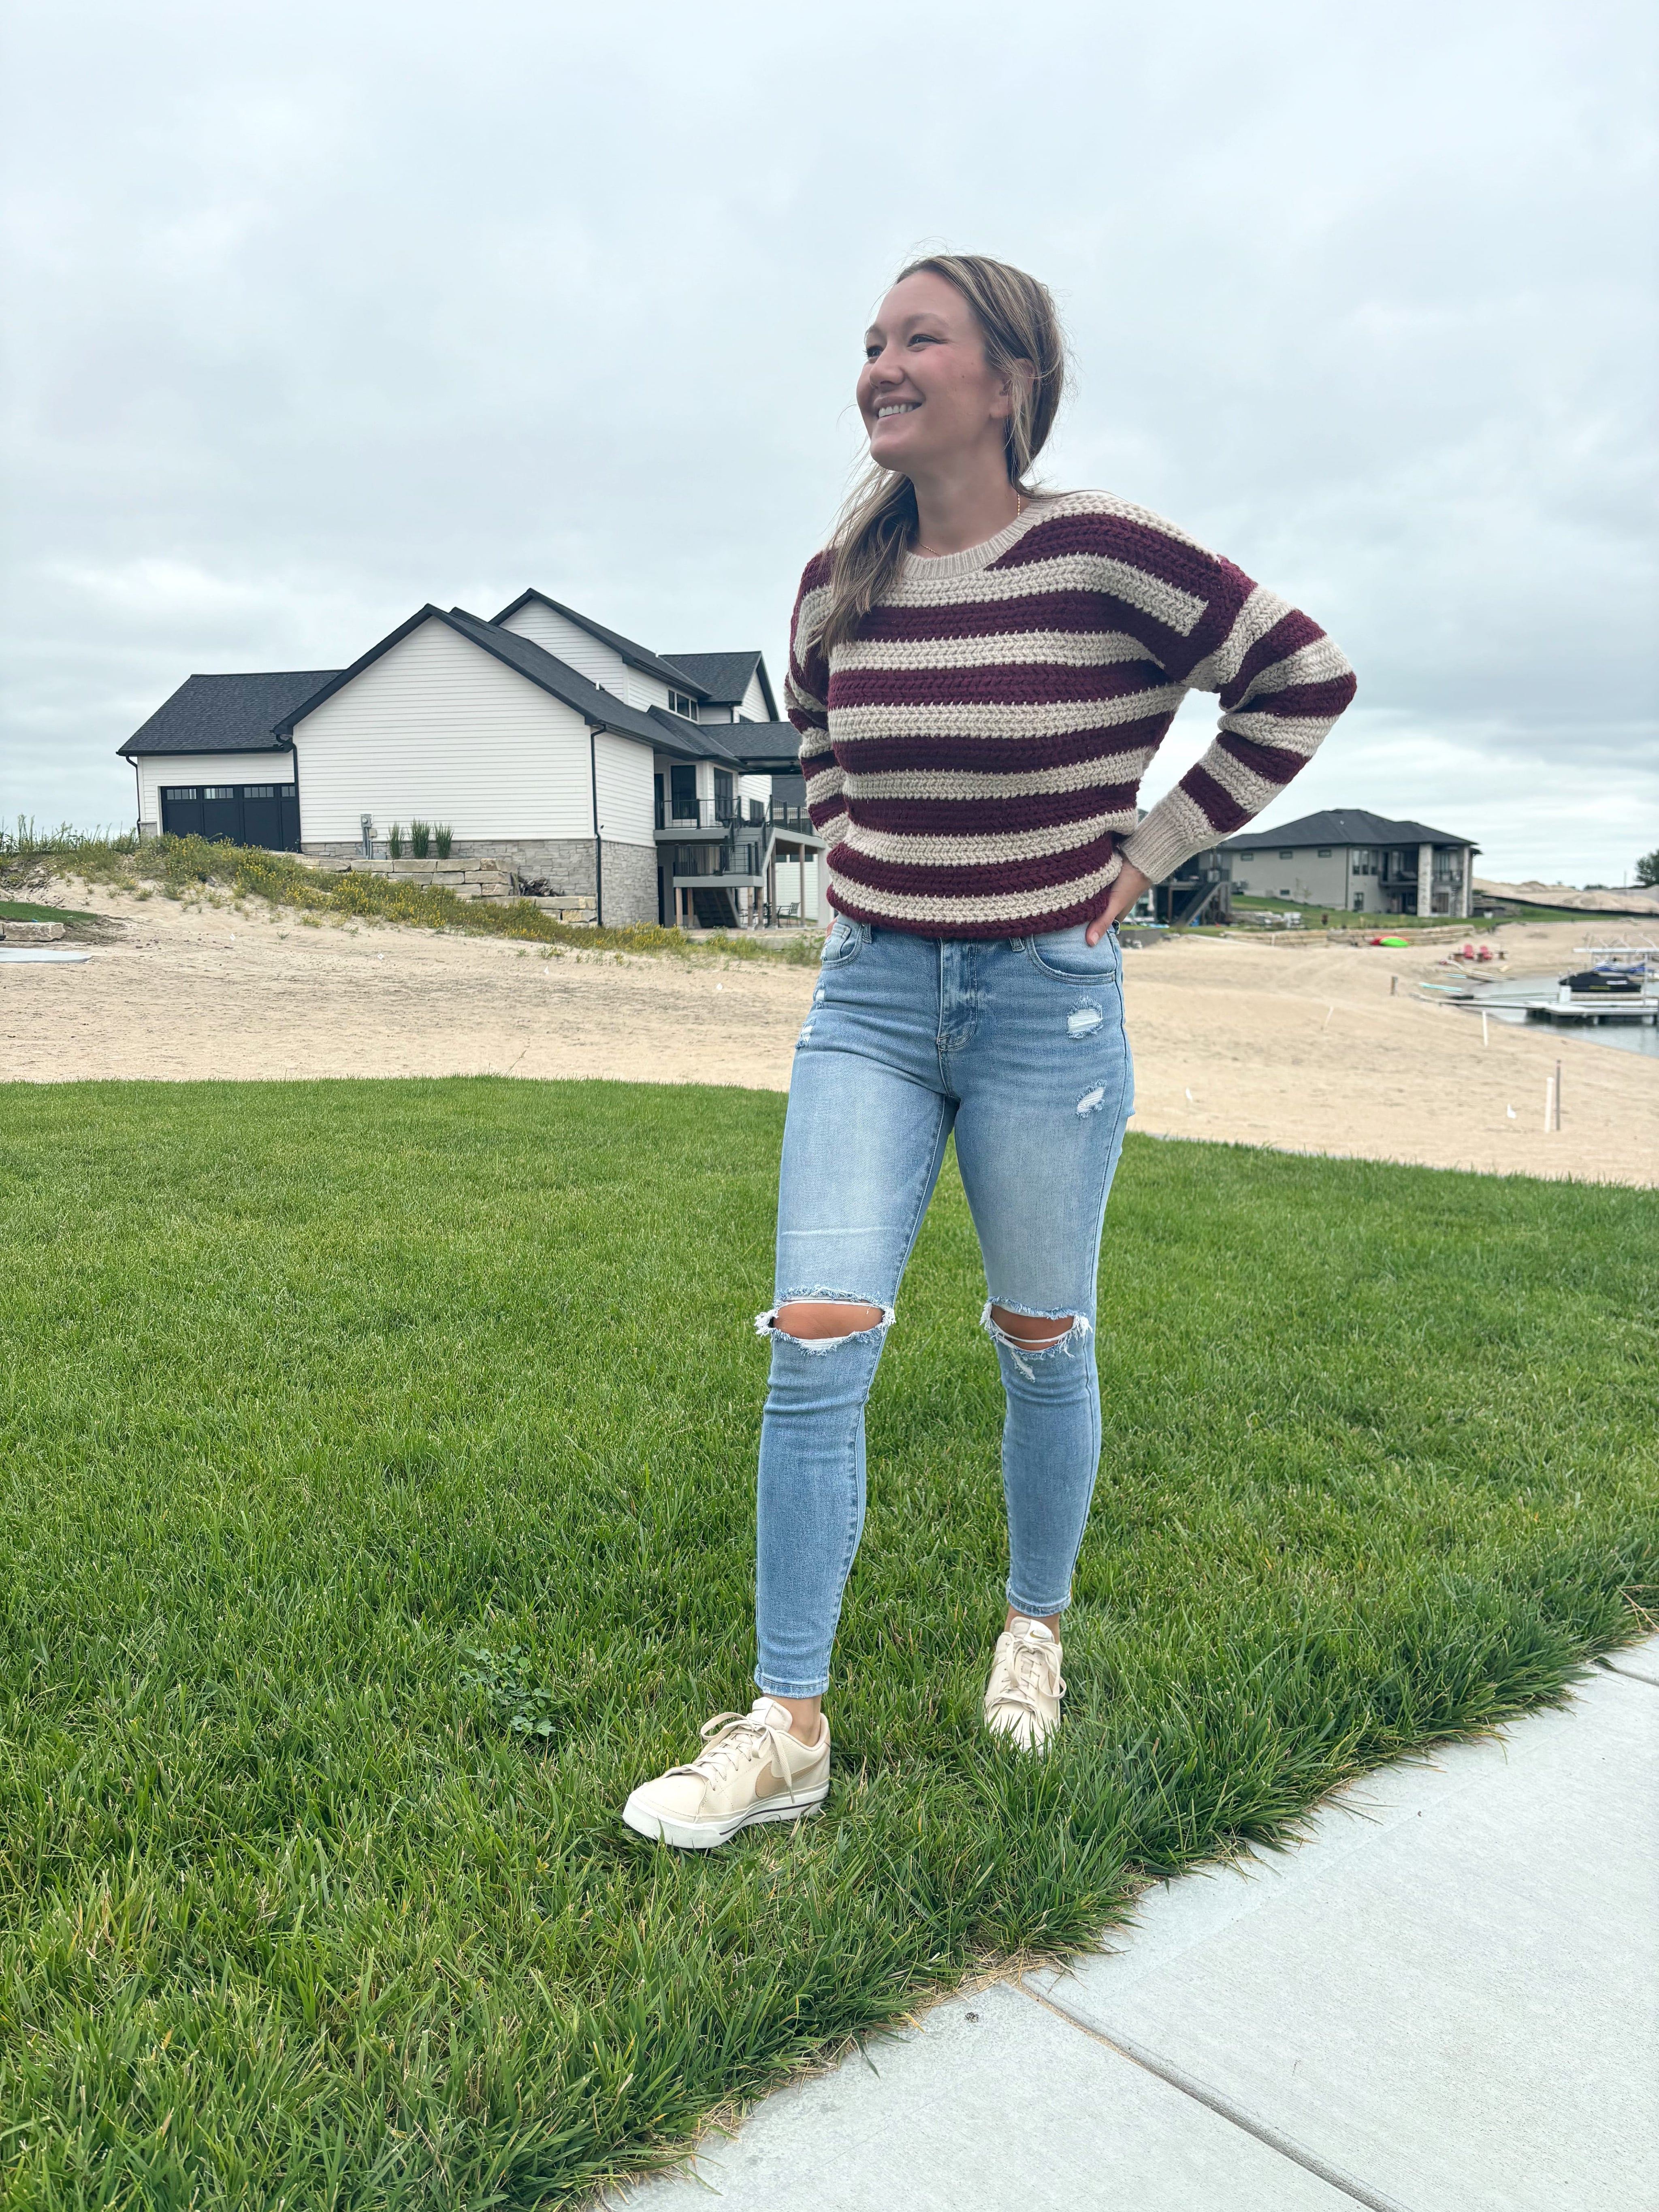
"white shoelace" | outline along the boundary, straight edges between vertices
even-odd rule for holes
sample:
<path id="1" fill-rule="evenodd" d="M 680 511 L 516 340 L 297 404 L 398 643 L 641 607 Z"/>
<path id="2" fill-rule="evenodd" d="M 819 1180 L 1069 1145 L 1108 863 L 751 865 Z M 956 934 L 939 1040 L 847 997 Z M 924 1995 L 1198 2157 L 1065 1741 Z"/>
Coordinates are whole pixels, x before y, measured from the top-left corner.
<path id="1" fill-rule="evenodd" d="M 781 1731 L 751 1714 L 726 1712 L 715 1716 L 699 1730 L 708 1747 L 690 1762 L 668 1771 L 674 1774 L 695 1775 L 718 1784 L 729 1777 L 747 1759 L 753 1757 L 763 1741 L 769 1747 Z M 787 1770 L 774 1750 L 774 1762 L 781 1774 Z"/>
<path id="2" fill-rule="evenodd" d="M 1022 1641 L 998 1662 L 992 1687 L 992 1703 L 1016 1706 L 1034 1721 L 1044 1718 L 1036 1701 L 1039 1692 L 1060 1698 L 1066 1688 L 1058 1672 L 1058 1651 L 1055 1646 Z M 1051 1660 L 1054 1669 L 1052 1686 L 1036 1678 L 1045 1672 Z"/>

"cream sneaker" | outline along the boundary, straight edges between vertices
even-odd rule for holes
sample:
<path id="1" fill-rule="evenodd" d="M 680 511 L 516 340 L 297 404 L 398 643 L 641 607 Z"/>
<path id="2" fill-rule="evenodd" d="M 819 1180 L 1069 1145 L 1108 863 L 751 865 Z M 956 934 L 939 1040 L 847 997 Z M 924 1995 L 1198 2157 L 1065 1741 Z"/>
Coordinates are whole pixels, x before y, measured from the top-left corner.
<path id="1" fill-rule="evenodd" d="M 816 1748 L 803 1745 L 790 1735 L 788 1711 L 775 1700 L 762 1695 L 747 1716 L 720 1713 L 701 1729 L 707 1747 L 694 1760 L 637 1788 L 629 1797 L 622 1814 L 624 1823 L 641 1835 L 684 1849 L 714 1850 L 750 1823 L 802 1818 L 818 1810 L 828 1795 L 830 1750 L 829 1723 L 820 1717 L 821 1739 Z"/>
<path id="2" fill-rule="evenodd" d="M 1066 1689 L 1060 1672 L 1062 1645 L 1045 1625 L 1017 1614 L 996 1643 L 994 1663 L 984 1703 L 985 1719 L 992 1732 L 1009 1735 L 1021 1748 L 1042 1752 L 1059 1723 L 1060 1702 Z"/>

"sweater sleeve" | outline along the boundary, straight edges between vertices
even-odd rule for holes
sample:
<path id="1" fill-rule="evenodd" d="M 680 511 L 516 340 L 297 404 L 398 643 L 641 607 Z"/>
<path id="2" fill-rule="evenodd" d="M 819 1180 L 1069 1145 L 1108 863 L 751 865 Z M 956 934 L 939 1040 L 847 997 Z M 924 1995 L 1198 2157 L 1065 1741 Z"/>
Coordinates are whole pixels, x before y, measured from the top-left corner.
<path id="1" fill-rule="evenodd" d="M 1179 642 L 1165 629 L 1158 648 L 1167 673 L 1184 688 L 1217 692 L 1223 709 L 1216 738 L 1203 757 L 1118 847 L 1125 859 L 1156 883 L 1191 856 L 1239 830 L 1279 794 L 1312 756 L 1355 693 L 1355 676 L 1341 650 L 1312 619 L 1225 562 L 1170 532 L 1164 544 L 1178 556 L 1181 587 L 1200 611 L 1181 627 Z"/>
<path id="2" fill-rule="evenodd" d="M 814 556 L 803 574 L 792 621 L 789 667 L 785 686 L 787 716 L 799 733 L 799 761 L 805 781 L 807 807 L 815 827 L 831 846 L 839 842 L 849 825 L 842 792 L 843 773 L 831 750 L 828 726 L 829 667 L 817 637 L 828 610 L 830 556 L 824 551 Z"/>

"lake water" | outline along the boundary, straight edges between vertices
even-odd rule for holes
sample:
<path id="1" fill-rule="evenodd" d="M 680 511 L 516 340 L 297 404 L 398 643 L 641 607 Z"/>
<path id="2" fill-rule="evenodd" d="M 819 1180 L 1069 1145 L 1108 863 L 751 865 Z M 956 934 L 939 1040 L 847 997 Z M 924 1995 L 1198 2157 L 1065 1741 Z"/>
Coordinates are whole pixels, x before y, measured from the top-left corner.
<path id="1" fill-rule="evenodd" d="M 1478 989 L 1474 1007 L 1459 1007 L 1461 1012 L 1486 1012 L 1492 1019 L 1513 1026 L 1525 1026 L 1558 1039 L 1572 1038 L 1659 1060 L 1659 1026 L 1642 1024 L 1549 1024 L 1530 1021 L 1523 1008 L 1526 1001 L 1540 998 L 1554 1000 L 1559 975 L 1505 975 L 1502 981 Z"/>

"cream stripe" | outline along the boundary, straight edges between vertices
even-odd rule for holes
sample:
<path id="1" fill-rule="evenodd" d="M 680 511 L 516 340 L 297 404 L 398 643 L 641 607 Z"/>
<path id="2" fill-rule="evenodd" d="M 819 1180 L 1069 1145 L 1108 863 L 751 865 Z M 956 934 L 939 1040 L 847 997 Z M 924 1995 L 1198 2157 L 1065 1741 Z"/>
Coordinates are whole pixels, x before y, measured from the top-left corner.
<path id="1" fill-rule="evenodd" d="M 848 798 L 956 800 L 990 798 L 998 799 L 1082 790 L 1139 781 L 1153 756 L 1155 747 L 1145 746 L 1120 753 L 1098 756 L 1079 763 L 1044 769 L 1015 772 L 921 769 L 847 773 L 844 787 Z"/>
<path id="2" fill-rule="evenodd" d="M 1264 776 L 1218 746 L 1206 752 L 1200 766 L 1253 817 L 1284 787 L 1282 780 Z"/>
<path id="3" fill-rule="evenodd" d="M 1335 719 L 1282 716 L 1263 709 L 1256 713 L 1237 712 L 1223 716 L 1221 727 L 1231 733 L 1293 753 L 1304 760 L 1310 758 Z"/>
<path id="4" fill-rule="evenodd" d="M 1082 633 L 1039 630 L 1025 633 L 1006 632 L 996 635 L 904 641 L 878 639 L 854 641 L 837 649 L 833 660 L 836 672 L 953 669 L 1042 661 L 1076 668 L 1149 659 L 1145 647 L 1127 634 L 1105 631 Z"/>
<path id="5" fill-rule="evenodd" d="M 1194 799 L 1178 786 L 1160 800 L 1138 828 L 1124 839 L 1119 849 L 1125 859 L 1155 882 L 1162 880 L 1188 857 L 1218 842 L 1219 834 Z"/>
<path id="6" fill-rule="evenodd" d="M 1265 692 L 1284 690 L 1294 684 L 1321 682 L 1348 672 L 1346 659 L 1328 637 L 1309 641 L 1280 661 L 1264 667 L 1253 677 L 1245 695 L 1246 702 Z"/>
<path id="7" fill-rule="evenodd" d="M 1204 612 L 1207 603 L 1128 563 L 1099 555 L 1071 553 L 1008 570 L 981 571 L 965 576 L 914 582 L 908 578 L 899 579 L 884 603 L 896 607 L 958 607 L 1011 602 L 1054 591 L 1109 592 L 1185 636 Z M 840 665 L 832 653 L 831 666 Z"/>
<path id="8" fill-rule="evenodd" d="M 834 708 L 829 720 L 832 738 L 838 744 L 913 736 L 972 737 L 1011 739 L 1073 734 L 1085 729 L 1105 728 L 1154 717 L 1171 718 L 1184 695 L 1184 687 L 1170 684 L 1115 698 L 1042 703 L 960 702 L 950 705 L 876 705 Z"/>
<path id="9" fill-rule="evenodd" d="M 1285 615 L 1294 611 L 1288 601 L 1259 586 L 1248 597 L 1225 640 L 1190 672 L 1188 680 L 1193 689 L 1215 692 L 1234 679 L 1249 650 Z"/>
<path id="10" fill-rule="evenodd" d="M 846 840 L 850 848 L 880 860 L 927 866 L 983 866 L 1059 854 L 1087 844 L 1109 830 L 1125 827 L 1121 813 L 1104 812 L 1081 821 L 1029 830 L 947 836 L 884 832 L 854 823 Z"/>

